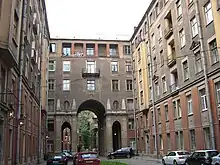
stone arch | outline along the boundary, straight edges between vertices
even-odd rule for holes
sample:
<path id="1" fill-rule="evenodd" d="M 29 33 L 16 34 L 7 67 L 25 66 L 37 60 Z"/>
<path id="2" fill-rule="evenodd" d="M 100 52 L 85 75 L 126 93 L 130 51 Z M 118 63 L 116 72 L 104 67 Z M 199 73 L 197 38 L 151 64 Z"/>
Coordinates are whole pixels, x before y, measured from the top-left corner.
<path id="1" fill-rule="evenodd" d="M 72 140 L 72 128 L 69 122 L 65 121 L 65 123 L 64 121 L 61 127 L 61 148 L 62 152 L 64 150 L 68 150 L 72 151 L 71 150 L 72 145 L 71 147 L 72 142 L 71 144 Z"/>
<path id="2" fill-rule="evenodd" d="M 66 111 L 70 109 L 70 105 L 69 101 L 65 100 L 67 101 L 64 101 L 63 106 L 64 110 Z"/>
<path id="3" fill-rule="evenodd" d="M 121 148 L 122 147 L 121 134 L 121 123 L 119 121 L 115 121 L 112 125 L 112 136 L 113 144 L 112 142 L 113 146 L 113 151 L 114 151 Z"/>

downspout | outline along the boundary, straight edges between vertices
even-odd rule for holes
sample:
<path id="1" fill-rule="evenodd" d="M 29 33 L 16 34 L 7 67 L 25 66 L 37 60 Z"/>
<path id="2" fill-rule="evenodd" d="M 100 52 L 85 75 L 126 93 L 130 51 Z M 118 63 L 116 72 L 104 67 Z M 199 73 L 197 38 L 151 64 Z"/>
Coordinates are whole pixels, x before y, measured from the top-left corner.
<path id="1" fill-rule="evenodd" d="M 155 149 L 156 153 L 157 160 L 158 158 L 159 160 L 158 145 L 158 138 L 156 126 L 156 116 L 155 101 L 155 91 L 153 79 L 153 73 L 152 58 L 151 53 L 152 55 L 151 51 L 151 47 L 150 36 L 149 29 L 150 31 L 149 20 L 147 16 L 148 33 L 147 31 L 147 34 L 149 46 L 147 49 L 149 49 L 149 55 L 148 53 L 147 57 L 150 57 L 146 59 L 148 60 L 150 58 L 150 64 L 151 74 L 150 72 L 151 76 L 150 79 L 152 86 L 152 98 L 153 114 L 153 122 L 154 126 L 153 127 L 155 139 L 154 144 Z M 147 62 L 148 64 L 148 61 Z"/>
<path id="2" fill-rule="evenodd" d="M 26 14 L 27 4 L 26 0 L 23 0 L 22 5 L 22 11 L 21 22 L 20 39 L 19 57 L 19 74 L 18 91 L 18 107 L 16 116 L 17 132 L 17 137 L 16 141 L 17 141 L 16 147 L 17 145 L 16 152 L 16 159 L 15 164 L 17 165 L 19 164 L 20 146 L 20 118 L 21 114 L 22 96 L 22 85 L 23 67 L 25 46 L 24 39 L 24 33 L 26 30 L 26 22 L 27 22 L 26 18 Z"/>
<path id="3" fill-rule="evenodd" d="M 203 68 L 204 72 L 203 70 L 205 81 L 205 89 L 207 101 L 207 105 L 209 117 L 209 121 L 210 125 L 209 124 L 210 129 L 211 139 L 211 147 L 214 149 L 216 147 L 215 144 L 214 127 L 212 116 L 211 106 L 209 86 L 208 83 L 209 82 L 207 74 L 207 61 L 204 48 L 204 44 L 202 30 L 201 19 L 200 15 L 199 8 L 198 0 L 194 0 L 195 7 L 196 13 L 196 18 L 198 21 L 198 31 L 199 41 L 201 45 L 200 50 L 201 48 L 201 56 Z"/>

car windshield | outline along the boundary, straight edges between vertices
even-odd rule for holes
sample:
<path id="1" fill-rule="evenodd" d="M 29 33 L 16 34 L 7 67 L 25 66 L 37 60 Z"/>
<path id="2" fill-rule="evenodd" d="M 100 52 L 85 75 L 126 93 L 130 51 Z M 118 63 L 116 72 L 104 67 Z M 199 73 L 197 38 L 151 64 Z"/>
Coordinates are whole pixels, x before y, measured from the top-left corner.
<path id="1" fill-rule="evenodd" d="M 208 152 L 208 156 L 213 157 L 218 155 L 218 151 L 208 151 L 207 154 Z"/>
<path id="2" fill-rule="evenodd" d="M 87 154 L 82 154 L 81 157 L 84 158 L 97 158 L 97 154 L 91 153 L 85 153 Z"/>
<path id="3" fill-rule="evenodd" d="M 190 155 L 190 153 L 188 152 L 183 152 L 185 151 L 181 152 L 177 152 L 179 156 L 180 155 Z"/>

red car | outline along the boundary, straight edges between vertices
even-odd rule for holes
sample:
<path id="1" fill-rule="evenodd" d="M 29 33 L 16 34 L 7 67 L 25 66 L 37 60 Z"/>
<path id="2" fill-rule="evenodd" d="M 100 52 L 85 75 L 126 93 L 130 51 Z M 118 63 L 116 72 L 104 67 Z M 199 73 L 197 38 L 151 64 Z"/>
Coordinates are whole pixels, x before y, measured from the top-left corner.
<path id="1" fill-rule="evenodd" d="M 98 157 L 97 152 L 91 152 L 87 151 L 89 152 L 80 152 L 75 155 L 75 157 L 74 164 L 77 165 L 100 165 L 101 163 L 100 159 Z"/>

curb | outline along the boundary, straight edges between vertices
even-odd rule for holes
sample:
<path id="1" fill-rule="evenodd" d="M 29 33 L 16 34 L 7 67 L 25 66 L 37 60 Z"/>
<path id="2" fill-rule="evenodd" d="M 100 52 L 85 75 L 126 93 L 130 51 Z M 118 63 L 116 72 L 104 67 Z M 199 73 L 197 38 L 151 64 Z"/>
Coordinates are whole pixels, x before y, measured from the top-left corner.
<path id="1" fill-rule="evenodd" d="M 150 159 L 142 157 L 134 157 L 134 159 L 144 160 L 147 161 L 151 161 L 159 163 L 161 163 L 161 160 L 155 159 Z"/>

